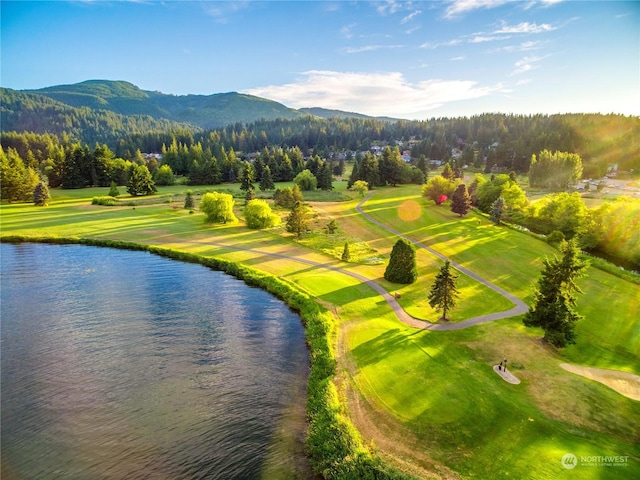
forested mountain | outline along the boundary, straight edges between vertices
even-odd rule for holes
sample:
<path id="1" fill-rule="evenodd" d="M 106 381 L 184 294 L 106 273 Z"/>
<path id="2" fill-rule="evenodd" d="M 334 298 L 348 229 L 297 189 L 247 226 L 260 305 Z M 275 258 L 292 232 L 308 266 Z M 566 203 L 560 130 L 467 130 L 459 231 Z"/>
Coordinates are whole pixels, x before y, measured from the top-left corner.
<path id="1" fill-rule="evenodd" d="M 41 95 L 73 107 L 88 107 L 95 110 L 104 110 L 123 115 L 145 115 L 188 124 L 203 128 L 214 128 L 237 122 L 250 122 L 261 119 L 288 118 L 295 118 L 306 115 L 276 102 L 262 98 L 234 92 L 209 95 L 170 95 L 155 91 L 145 91 L 130 83 L 123 81 L 89 80 L 78 84 L 54 86 L 36 90 L 26 90 L 22 93 Z"/>
<path id="2" fill-rule="evenodd" d="M 320 107 L 312 107 L 310 108 L 304 108 L 298 109 L 302 112 L 304 112 L 310 115 L 328 119 L 335 118 L 349 118 L 372 119 L 393 123 L 400 119 L 384 116 L 378 117 L 374 117 L 367 115 L 358 113 L 332 109 L 328 109 Z"/>
<path id="3" fill-rule="evenodd" d="M 139 114 L 125 115 L 102 109 L 95 109 L 88 106 L 72 106 L 42 95 L 4 88 L 0 88 L 0 110 L 2 131 L 29 132 L 41 134 L 49 133 L 59 136 L 65 136 L 91 144 L 98 142 L 112 144 L 124 136 L 146 134 L 150 132 L 173 132 L 186 130 L 193 131 L 199 129 L 188 124 L 169 120 L 165 118 Z"/>

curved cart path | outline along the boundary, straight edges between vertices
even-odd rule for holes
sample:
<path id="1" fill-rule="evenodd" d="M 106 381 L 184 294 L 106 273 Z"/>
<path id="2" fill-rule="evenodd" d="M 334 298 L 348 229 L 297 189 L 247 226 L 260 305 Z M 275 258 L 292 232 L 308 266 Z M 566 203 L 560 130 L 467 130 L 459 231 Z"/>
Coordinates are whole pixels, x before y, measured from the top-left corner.
<path id="1" fill-rule="evenodd" d="M 462 273 L 470 277 L 498 293 L 514 304 L 513 308 L 509 310 L 475 317 L 462 322 L 451 324 L 434 324 L 411 317 L 403 311 L 404 315 L 408 316 L 413 322 L 408 322 L 399 315 L 398 316 L 401 320 L 413 326 L 418 326 L 415 322 L 423 324 L 422 328 L 434 330 L 455 330 L 478 324 L 514 316 L 526 313 L 529 309 L 528 305 L 518 298 L 500 287 L 492 283 L 461 265 L 456 262 L 450 260 L 444 255 L 421 242 L 413 239 L 393 228 L 379 221 L 362 210 L 362 205 L 372 197 L 373 193 L 364 198 L 356 207 L 356 210 L 369 221 L 390 232 L 412 243 L 418 247 L 443 260 L 444 261 L 449 260 L 452 266 Z"/>
<path id="2" fill-rule="evenodd" d="M 379 293 L 390 306 L 400 321 L 414 328 L 434 330 L 456 330 L 487 322 L 511 317 L 527 312 L 529 307 L 518 298 L 467 269 L 456 262 L 450 261 L 452 266 L 461 272 L 497 292 L 515 304 L 512 309 L 471 318 L 462 322 L 445 324 L 435 324 L 428 321 L 414 318 L 404 310 L 395 297 L 374 281 L 360 274 L 329 264 L 292 256 L 282 253 L 276 253 L 252 248 L 238 247 L 226 244 L 214 242 L 207 242 L 207 244 L 223 248 L 241 251 L 249 251 L 257 254 L 290 260 L 312 266 L 326 269 L 350 276 L 366 284 Z M 398 231 L 378 221 L 366 213 L 362 211 L 361 207 L 371 196 L 370 194 L 357 205 L 356 210 L 370 221 L 392 233 L 405 239 L 443 260 L 448 260 L 445 256 L 420 242 L 412 239 Z"/>

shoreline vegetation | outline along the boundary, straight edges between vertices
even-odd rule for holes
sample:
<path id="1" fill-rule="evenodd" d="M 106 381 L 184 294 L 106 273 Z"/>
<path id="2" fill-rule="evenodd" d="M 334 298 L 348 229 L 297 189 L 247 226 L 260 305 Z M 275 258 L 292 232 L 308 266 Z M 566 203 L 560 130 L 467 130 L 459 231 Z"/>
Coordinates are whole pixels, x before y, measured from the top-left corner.
<path id="1" fill-rule="evenodd" d="M 305 339 L 309 350 L 310 364 L 307 404 L 308 428 L 307 447 L 312 467 L 326 478 L 374 478 L 407 479 L 412 478 L 385 464 L 365 446 L 359 434 L 345 413 L 333 381 L 336 375 L 336 360 L 333 345 L 336 337 L 336 324 L 331 312 L 319 304 L 307 294 L 294 285 L 275 276 L 237 263 L 176 250 L 132 242 L 101 239 L 55 236 L 36 236 L 6 235 L 0 237 L 0 243 L 15 243 L 75 244 L 98 247 L 142 251 L 182 262 L 197 263 L 217 271 L 221 271 L 243 281 L 248 285 L 264 289 L 284 302 L 299 315 L 305 328 Z"/>

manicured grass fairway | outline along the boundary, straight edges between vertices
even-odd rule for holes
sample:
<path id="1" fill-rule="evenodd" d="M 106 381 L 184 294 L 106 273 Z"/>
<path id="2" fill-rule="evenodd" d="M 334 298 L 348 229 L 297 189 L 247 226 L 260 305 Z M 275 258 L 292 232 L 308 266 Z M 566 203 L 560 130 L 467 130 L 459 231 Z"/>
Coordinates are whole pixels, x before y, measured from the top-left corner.
<path id="1" fill-rule="evenodd" d="M 418 253 L 420 280 L 409 287 L 390 284 L 382 278 L 386 263 L 379 265 L 347 264 L 292 242 L 282 231 L 252 231 L 242 225 L 206 226 L 201 213 L 190 214 L 181 208 L 186 187 L 161 188 L 161 195 L 173 195 L 173 202 L 139 206 L 103 207 L 89 205 L 92 196 L 105 195 L 108 189 L 53 191 L 54 200 L 47 209 L 24 205 L 1 205 L 2 234 L 79 236 L 115 239 L 163 246 L 242 262 L 293 281 L 327 305 L 332 305 L 342 324 L 340 341 L 342 393 L 352 389 L 363 396 L 366 413 L 374 423 L 393 425 L 388 441 L 404 447 L 402 464 L 419 473 L 427 464 L 422 462 L 422 453 L 463 476 L 484 479 L 509 478 L 640 478 L 640 403 L 626 398 L 600 384 L 561 370 L 558 363 L 567 362 L 640 373 L 640 287 L 593 268 L 580 283 L 585 293 L 579 299 L 579 311 L 586 317 L 577 326 L 578 344 L 558 353 L 539 342 L 541 331 L 524 328 L 517 317 L 458 331 L 444 332 L 415 331 L 400 323 L 377 294 L 351 277 L 287 260 L 229 248 L 243 247 L 341 266 L 372 278 L 391 291 L 401 291 L 403 306 L 415 316 L 432 319 L 436 316 L 426 305 L 426 292 L 442 262 L 427 253 Z M 418 186 L 379 189 L 365 205 L 366 212 L 428 245 L 528 302 L 531 298 L 531 290 L 540 272 L 542 257 L 556 253 L 551 247 L 525 234 L 494 226 L 473 213 L 461 220 L 445 207 L 435 207 L 420 198 Z M 397 238 L 359 216 L 354 209 L 360 198 L 351 201 L 321 205 L 349 235 L 362 239 L 386 258 Z M 459 281 L 463 295 L 453 321 L 510 308 L 510 303 L 462 275 Z M 568 451 L 579 456 L 629 455 L 627 467 L 579 467 L 566 471 L 559 462 Z M 490 368 L 506 355 L 513 371 L 523 382 L 512 386 L 501 380 Z M 363 425 L 362 436 L 380 446 L 382 442 Z M 385 459 L 401 450 L 386 446 L 380 452 Z"/>

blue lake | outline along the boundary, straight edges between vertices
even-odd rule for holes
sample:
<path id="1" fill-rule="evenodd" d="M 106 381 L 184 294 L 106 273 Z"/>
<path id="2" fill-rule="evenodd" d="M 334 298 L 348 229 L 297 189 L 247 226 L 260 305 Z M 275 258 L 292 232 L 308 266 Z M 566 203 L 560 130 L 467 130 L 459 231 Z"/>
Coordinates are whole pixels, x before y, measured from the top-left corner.
<path id="1" fill-rule="evenodd" d="M 310 476 L 304 452 L 305 406 L 309 361 L 300 318 L 273 296 L 227 275 L 196 264 L 182 263 L 145 253 L 75 245 L 1 244 L 1 396 L 2 478 L 33 479 L 71 478 L 76 479 L 125 478 L 139 479 L 252 478 L 272 477 L 274 472 L 289 478 L 306 478 Z"/>

